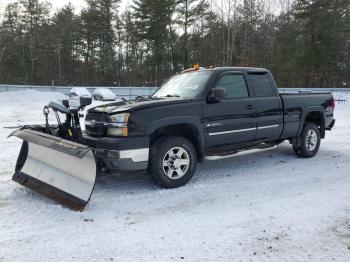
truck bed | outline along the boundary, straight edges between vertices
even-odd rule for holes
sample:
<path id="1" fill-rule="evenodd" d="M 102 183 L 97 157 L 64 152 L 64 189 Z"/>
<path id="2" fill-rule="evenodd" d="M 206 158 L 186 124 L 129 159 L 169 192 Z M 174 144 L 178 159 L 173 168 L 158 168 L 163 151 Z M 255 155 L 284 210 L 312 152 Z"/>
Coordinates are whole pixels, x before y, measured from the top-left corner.
<path id="1" fill-rule="evenodd" d="M 318 92 L 316 93 L 284 93 L 280 94 L 281 99 L 283 104 L 284 112 L 284 123 L 285 125 L 282 137 L 287 137 L 294 136 L 300 127 L 300 122 L 302 119 L 303 115 L 307 112 L 306 108 L 322 108 L 325 112 L 326 117 L 325 122 L 325 127 L 328 127 L 330 125 L 333 118 L 333 111 L 331 110 L 331 106 L 333 102 L 333 95 L 329 92 Z"/>

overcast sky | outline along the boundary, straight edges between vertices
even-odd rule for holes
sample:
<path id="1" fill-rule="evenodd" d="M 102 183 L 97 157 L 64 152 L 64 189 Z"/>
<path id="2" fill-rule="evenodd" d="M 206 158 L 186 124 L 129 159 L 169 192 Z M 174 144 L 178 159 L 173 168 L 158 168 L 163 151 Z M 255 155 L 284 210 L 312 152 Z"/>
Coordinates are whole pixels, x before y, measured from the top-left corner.
<path id="1" fill-rule="evenodd" d="M 87 5 L 86 4 L 85 0 L 47 0 L 45 1 L 51 3 L 53 7 L 53 11 L 54 11 L 59 8 L 62 7 L 70 2 L 76 9 L 77 13 L 78 12 L 83 8 Z M 2 17 L 3 19 L 3 12 L 7 4 L 18 1 L 19 0 L 0 0 L 0 21 Z M 121 0 L 120 6 L 121 6 L 120 12 L 121 11 L 123 11 L 125 7 L 126 5 L 127 7 L 128 2 L 131 2 L 131 0 Z"/>
<path id="2" fill-rule="evenodd" d="M 80 8 L 85 4 L 84 0 L 50 0 L 46 2 L 48 2 L 52 4 L 54 8 L 58 8 L 63 6 L 68 3 L 71 2 L 75 7 Z M 8 3 L 15 2 L 15 0 L 0 0 L 0 7 L 4 8 Z"/>
<path id="3" fill-rule="evenodd" d="M 48 2 L 52 4 L 54 9 L 60 8 L 61 7 L 69 3 L 69 2 L 73 4 L 77 9 L 78 10 L 86 6 L 86 2 L 83 0 L 45 0 Z M 15 2 L 15 0 L 0 0 L 0 7 L 1 9 L 5 7 L 8 3 L 13 2 Z M 121 0 L 121 6 L 125 6 L 127 4 L 128 0 Z"/>
<path id="4" fill-rule="evenodd" d="M 45 0 L 48 2 L 52 4 L 54 10 L 63 6 L 71 2 L 75 8 L 79 11 L 86 6 L 86 4 L 85 0 Z M 269 6 L 274 9 L 268 11 L 277 13 L 281 6 L 287 4 L 294 1 L 292 0 L 264 0 L 267 6 Z M 17 0 L 0 0 L 0 15 L 7 4 L 11 2 L 15 2 Z M 121 10 L 119 11 L 123 11 L 126 5 L 127 7 L 128 3 L 133 2 L 130 0 L 121 0 Z M 218 2 L 216 3 L 221 3 L 221 0 L 216 0 Z M 215 3 L 215 0 L 213 2 Z"/>

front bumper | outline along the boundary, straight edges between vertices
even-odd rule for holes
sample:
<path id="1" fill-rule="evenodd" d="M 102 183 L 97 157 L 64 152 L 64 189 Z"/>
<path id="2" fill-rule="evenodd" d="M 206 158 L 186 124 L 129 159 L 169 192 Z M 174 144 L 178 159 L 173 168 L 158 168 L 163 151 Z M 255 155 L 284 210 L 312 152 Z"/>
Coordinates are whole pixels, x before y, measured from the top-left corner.
<path id="1" fill-rule="evenodd" d="M 335 118 L 331 123 L 326 129 L 327 131 L 331 131 L 334 127 L 336 123 L 336 122 Z"/>
<path id="2" fill-rule="evenodd" d="M 110 170 L 121 171 L 136 171 L 143 170 L 147 169 L 148 165 L 149 155 L 149 137 L 134 137 L 112 138 L 108 137 L 100 138 L 92 137 L 84 133 L 84 135 L 87 145 L 93 147 L 95 152 L 97 161 L 99 166 Z"/>

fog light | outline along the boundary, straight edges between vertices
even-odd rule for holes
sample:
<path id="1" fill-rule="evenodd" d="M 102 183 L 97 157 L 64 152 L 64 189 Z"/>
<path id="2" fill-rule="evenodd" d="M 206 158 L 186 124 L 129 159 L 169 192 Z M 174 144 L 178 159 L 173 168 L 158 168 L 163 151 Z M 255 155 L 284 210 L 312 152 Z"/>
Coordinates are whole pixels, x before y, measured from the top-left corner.
<path id="1" fill-rule="evenodd" d="M 113 159 L 119 159 L 120 157 L 119 151 L 109 150 L 111 151 L 107 151 L 107 157 Z"/>

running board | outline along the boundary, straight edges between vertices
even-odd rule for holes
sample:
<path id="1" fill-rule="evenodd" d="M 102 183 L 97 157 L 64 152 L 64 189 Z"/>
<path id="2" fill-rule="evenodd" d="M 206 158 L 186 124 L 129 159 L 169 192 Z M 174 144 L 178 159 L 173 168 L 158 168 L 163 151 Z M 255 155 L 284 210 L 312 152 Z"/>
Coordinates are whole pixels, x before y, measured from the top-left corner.
<path id="1" fill-rule="evenodd" d="M 275 144 L 269 144 L 263 143 L 259 145 L 254 147 L 237 149 L 238 150 L 228 150 L 222 151 L 222 152 L 218 150 L 219 151 L 210 152 L 206 155 L 205 159 L 210 160 L 215 160 L 229 158 L 233 157 L 238 154 L 240 154 L 246 152 L 257 150 L 269 150 L 277 148 L 277 145 Z"/>

